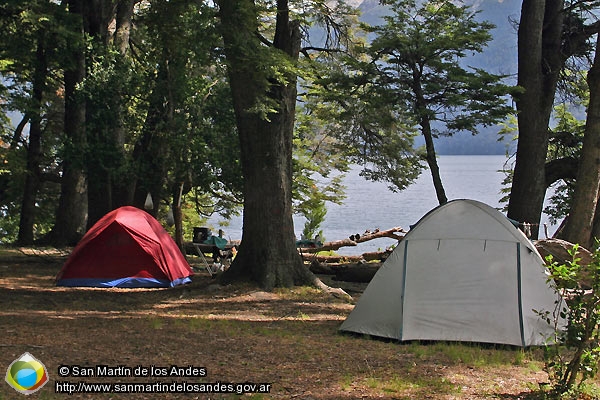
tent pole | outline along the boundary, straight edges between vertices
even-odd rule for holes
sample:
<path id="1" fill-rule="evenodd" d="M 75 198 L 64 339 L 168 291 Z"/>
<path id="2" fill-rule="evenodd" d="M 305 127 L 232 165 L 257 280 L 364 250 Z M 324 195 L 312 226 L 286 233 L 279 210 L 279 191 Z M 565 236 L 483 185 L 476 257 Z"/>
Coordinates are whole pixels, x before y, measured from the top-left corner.
<path id="1" fill-rule="evenodd" d="M 519 326 L 520 330 L 521 340 L 522 347 L 526 347 L 524 328 L 523 316 L 522 293 L 522 280 L 521 261 L 521 257 L 520 242 L 516 242 L 517 250 L 517 275 L 518 297 L 518 304 Z"/>
<path id="2" fill-rule="evenodd" d="M 403 280 L 402 284 L 401 303 L 400 305 L 401 319 L 399 334 L 399 338 L 402 342 L 404 340 L 403 336 L 404 316 L 404 304 L 406 293 L 405 294 L 406 288 L 406 282 L 407 262 L 408 240 L 404 240 L 404 245 L 403 268 Z"/>

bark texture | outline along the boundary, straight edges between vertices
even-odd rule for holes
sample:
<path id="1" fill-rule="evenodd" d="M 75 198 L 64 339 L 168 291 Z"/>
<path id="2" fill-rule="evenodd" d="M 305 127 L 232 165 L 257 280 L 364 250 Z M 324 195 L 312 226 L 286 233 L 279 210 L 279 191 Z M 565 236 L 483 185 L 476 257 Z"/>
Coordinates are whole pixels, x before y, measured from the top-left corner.
<path id="1" fill-rule="evenodd" d="M 73 244 L 80 239 L 85 230 L 87 211 L 87 179 L 84 169 L 83 151 L 86 147 L 86 136 L 85 123 L 86 105 L 84 100 L 77 95 L 77 86 L 81 84 L 85 76 L 85 58 L 83 46 L 83 42 L 79 43 L 72 43 L 72 67 L 64 71 L 65 91 L 65 104 L 64 127 L 66 137 L 65 156 L 63 162 L 63 173 L 61 187 L 61 194 L 56 214 L 56 222 L 49 239 L 54 245 Z M 80 25 L 81 39 L 83 40 L 84 32 L 80 0 L 69 0 L 69 11 L 78 18 Z"/>
<path id="2" fill-rule="evenodd" d="M 294 63 L 298 58 L 300 43 L 299 23 L 290 20 L 287 1 L 277 1 L 276 33 L 271 48 L 267 49 L 257 38 L 259 12 L 252 0 L 218 0 L 222 35 L 224 40 L 233 100 L 240 140 L 242 168 L 244 179 L 244 207 L 242 240 L 237 257 L 223 277 L 225 281 L 236 279 L 250 279 L 266 289 L 313 283 L 315 278 L 304 265 L 295 247 L 295 237 L 292 215 L 292 145 L 296 95 L 296 77 L 289 71 L 286 84 L 274 79 L 270 72 L 270 67 L 261 56 L 284 55 L 289 62 Z M 275 110 L 266 114 L 259 111 L 264 106 Z"/>
<path id="3" fill-rule="evenodd" d="M 548 126 L 553 105 L 559 73 L 564 63 L 564 56 L 561 50 L 561 39 L 563 24 L 563 0 L 523 0 L 518 36 L 518 84 L 525 90 L 517 98 L 519 136 L 513 180 L 508 208 L 508 217 L 517 221 L 537 224 L 540 220 L 547 186 L 545 178 L 545 165 L 548 146 Z M 537 230 L 532 235 L 537 239 Z"/>
<path id="4" fill-rule="evenodd" d="M 48 72 L 48 63 L 46 55 L 46 43 L 44 31 L 40 29 L 37 35 L 37 42 L 35 67 L 32 88 L 31 109 L 29 110 L 30 118 L 30 126 L 28 138 L 26 174 L 24 191 L 22 200 L 18 235 L 17 242 L 22 245 L 28 245 L 33 244 L 34 238 L 34 228 L 36 209 L 36 201 L 40 186 L 40 165 L 42 154 L 42 106 L 43 98 L 46 88 L 46 80 Z"/>
<path id="5" fill-rule="evenodd" d="M 569 217 L 566 225 L 562 233 L 563 239 L 573 243 L 578 243 L 588 249 L 592 248 L 595 242 L 594 237 L 599 232 L 592 233 L 600 186 L 600 64 L 600 49 L 597 43 L 594 63 L 588 74 L 587 79 L 590 92 L 590 99 L 588 107 L 586 125 L 581 158 L 577 176 L 575 193 L 573 198 Z"/>

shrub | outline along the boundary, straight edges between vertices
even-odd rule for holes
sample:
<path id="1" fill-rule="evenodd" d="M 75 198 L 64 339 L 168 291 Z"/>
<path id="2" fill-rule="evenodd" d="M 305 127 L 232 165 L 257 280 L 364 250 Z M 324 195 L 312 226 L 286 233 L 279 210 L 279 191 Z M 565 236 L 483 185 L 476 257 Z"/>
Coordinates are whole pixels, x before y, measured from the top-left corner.
<path id="1" fill-rule="evenodd" d="M 549 322 L 554 323 L 558 326 L 559 317 L 567 320 L 566 329 L 558 329 L 554 342 L 548 344 L 545 348 L 545 369 L 548 373 L 550 384 L 546 394 L 554 398 L 578 398 L 586 388 L 585 381 L 596 376 L 598 369 L 598 364 L 600 353 L 600 332 L 598 326 L 600 319 L 600 251 L 597 245 L 593 254 L 592 262 L 588 265 L 581 265 L 578 255 L 579 246 L 575 244 L 569 252 L 572 258 L 564 263 L 556 263 L 550 255 L 547 259 L 549 263 L 550 279 L 558 283 L 566 304 L 559 302 L 553 320 L 547 312 L 545 316 Z M 586 285 L 581 284 L 581 276 L 587 276 Z"/>

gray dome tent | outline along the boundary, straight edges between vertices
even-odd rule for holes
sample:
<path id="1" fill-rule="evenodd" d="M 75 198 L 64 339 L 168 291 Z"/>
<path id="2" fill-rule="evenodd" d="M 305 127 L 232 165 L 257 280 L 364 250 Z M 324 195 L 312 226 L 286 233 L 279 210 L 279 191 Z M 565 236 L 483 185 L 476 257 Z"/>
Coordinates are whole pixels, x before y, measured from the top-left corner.
<path id="1" fill-rule="evenodd" d="M 401 340 L 436 340 L 493 343 L 523 346 L 540 345 L 553 338 L 554 330 L 535 310 L 553 312 L 560 297 L 547 281 L 547 273 L 541 257 L 531 242 L 499 211 L 481 202 L 470 200 L 454 200 L 434 209 L 424 216 L 398 245 L 368 285 L 354 309 L 341 326 L 339 330 Z"/>

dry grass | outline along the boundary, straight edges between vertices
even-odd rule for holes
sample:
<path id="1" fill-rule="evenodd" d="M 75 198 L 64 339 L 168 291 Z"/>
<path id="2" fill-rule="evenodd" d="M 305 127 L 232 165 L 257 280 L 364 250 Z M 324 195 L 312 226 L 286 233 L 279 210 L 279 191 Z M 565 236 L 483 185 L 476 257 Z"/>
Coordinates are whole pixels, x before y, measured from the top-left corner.
<path id="1" fill-rule="evenodd" d="M 0 249 L 0 324 L 3 334 L 0 343 L 0 365 L 4 375 L 9 364 L 26 351 L 44 362 L 51 380 L 35 397 L 42 399 L 60 399 L 68 395 L 55 393 L 55 381 L 114 383 L 185 381 L 189 383 L 267 383 L 272 384 L 270 394 L 247 394 L 242 397 L 257 399 L 483 399 L 495 398 L 506 399 L 533 398 L 530 391 L 546 379 L 537 353 L 514 349 L 448 344 L 403 344 L 341 334 L 336 330 L 354 306 L 309 288 L 298 288 L 267 293 L 246 285 L 220 287 L 201 271 L 191 285 L 170 289 L 115 289 L 59 288 L 54 285 L 54 278 L 64 261 L 65 252 L 49 251 Z M 96 366 L 102 364 L 112 366 L 194 366 L 206 368 L 207 377 L 132 378 L 62 378 L 57 374 L 60 365 Z M 162 398 L 175 399 L 236 399 L 240 395 L 214 393 L 210 394 L 74 394 L 69 398 L 130 399 Z M 0 399 L 24 398 L 3 382 L 0 386 Z M 341 285 L 356 298 L 365 285 Z"/>

